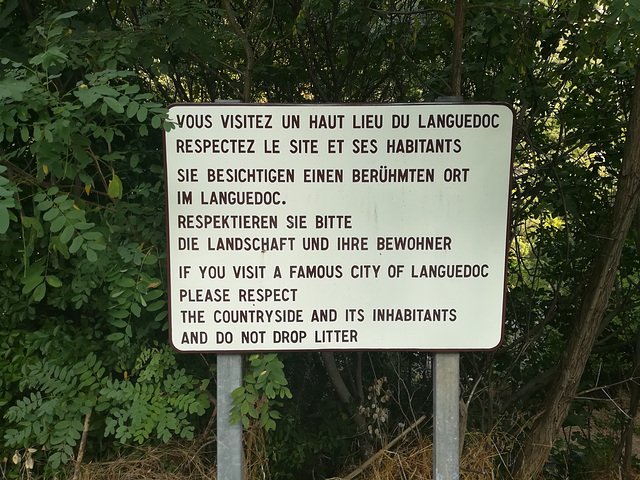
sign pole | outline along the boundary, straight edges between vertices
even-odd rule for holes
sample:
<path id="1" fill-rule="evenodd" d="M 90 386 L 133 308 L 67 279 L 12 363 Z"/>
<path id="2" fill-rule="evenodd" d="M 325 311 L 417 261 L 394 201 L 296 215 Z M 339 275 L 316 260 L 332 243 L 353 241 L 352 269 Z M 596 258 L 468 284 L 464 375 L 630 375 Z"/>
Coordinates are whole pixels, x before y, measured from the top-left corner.
<path id="1" fill-rule="evenodd" d="M 459 394 L 459 367 L 460 353 L 436 353 L 434 362 L 434 480 L 459 480 L 459 475 Z"/>
<path id="2" fill-rule="evenodd" d="M 242 385 L 242 356 L 238 354 L 217 354 L 217 361 L 217 480 L 242 480 L 242 422 L 233 425 L 230 422 L 230 413 L 232 405 L 231 392 Z"/>
<path id="3" fill-rule="evenodd" d="M 242 422 L 231 425 L 230 418 L 232 403 L 231 393 L 242 385 L 242 356 L 238 354 L 217 354 L 217 361 L 217 480 L 242 480 L 243 453 Z M 229 101 L 219 100 L 214 103 L 241 103 L 233 99 Z"/>

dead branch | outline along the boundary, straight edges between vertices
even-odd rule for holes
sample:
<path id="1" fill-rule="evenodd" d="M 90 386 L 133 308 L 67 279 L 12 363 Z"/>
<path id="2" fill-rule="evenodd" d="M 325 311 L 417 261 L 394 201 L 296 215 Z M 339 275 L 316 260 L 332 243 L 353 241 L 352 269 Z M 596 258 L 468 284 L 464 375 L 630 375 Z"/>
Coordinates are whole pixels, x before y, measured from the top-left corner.
<path id="1" fill-rule="evenodd" d="M 408 433 L 414 429 L 419 425 L 425 420 L 426 416 L 424 415 L 415 422 L 394 439 L 384 448 L 380 450 L 366 461 L 362 465 L 342 479 L 340 480 L 351 480 L 359 475 L 369 466 L 381 456 L 405 437 Z"/>
<path id="2" fill-rule="evenodd" d="M 84 425 L 80 444 L 78 448 L 78 452 L 73 475 L 73 480 L 78 480 L 80 475 L 80 469 L 84 454 L 89 427 L 90 423 L 91 413 L 87 413 L 85 416 Z"/>

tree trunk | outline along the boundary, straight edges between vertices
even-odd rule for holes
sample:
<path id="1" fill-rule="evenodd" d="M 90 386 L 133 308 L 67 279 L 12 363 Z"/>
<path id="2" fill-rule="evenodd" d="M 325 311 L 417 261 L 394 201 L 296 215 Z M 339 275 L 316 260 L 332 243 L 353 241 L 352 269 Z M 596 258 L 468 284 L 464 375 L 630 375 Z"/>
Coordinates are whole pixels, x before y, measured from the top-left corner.
<path id="1" fill-rule="evenodd" d="M 620 462 L 622 475 L 623 480 L 631 480 L 636 478 L 634 471 L 633 473 L 632 463 L 634 432 L 636 424 L 635 419 L 638 413 L 638 409 L 640 402 L 640 388 L 636 379 L 640 371 L 640 331 L 636 336 L 636 341 L 634 351 L 634 362 L 629 376 L 630 380 L 630 403 L 624 429 L 622 430 L 621 437 L 614 461 Z"/>
<path id="2" fill-rule="evenodd" d="M 454 27 L 452 59 L 452 76 L 451 83 L 453 96 L 462 96 L 462 61 L 464 30 L 464 24 L 466 5 L 466 0 L 457 0 L 456 2 L 454 20 Z"/>
<path id="3" fill-rule="evenodd" d="M 255 66 L 256 56 L 253 46 L 251 44 L 250 37 L 252 33 L 252 28 L 253 20 L 244 31 L 237 20 L 229 0 L 222 0 L 222 5 L 225 11 L 226 17 L 235 34 L 240 38 L 245 55 L 245 69 L 243 75 L 243 82 L 240 101 L 248 104 L 251 100 L 251 95 L 253 72 Z M 260 2 L 253 7 L 254 15 L 259 13 L 262 2 Z"/>
<path id="4" fill-rule="evenodd" d="M 373 447 L 367 436 L 367 427 L 366 420 L 359 410 L 360 404 L 356 405 L 354 401 L 354 396 L 349 390 L 340 373 L 335 360 L 335 356 L 333 352 L 323 351 L 321 354 L 327 373 L 332 384 L 340 401 L 351 410 L 355 409 L 353 416 L 354 421 L 358 430 L 363 451 L 365 456 L 370 456 L 373 452 Z"/>
<path id="5" fill-rule="evenodd" d="M 600 324 L 607 310 L 623 246 L 640 200 L 640 68 L 636 75 L 623 161 L 613 208 L 611 225 L 605 233 L 597 256 L 592 266 L 588 282 L 585 289 L 579 314 L 560 360 L 560 367 L 539 416 L 535 422 L 523 448 L 516 461 L 513 478 L 520 480 L 529 480 L 540 471 L 547 460 L 553 444 L 559 433 L 567 414 L 598 333 Z"/>

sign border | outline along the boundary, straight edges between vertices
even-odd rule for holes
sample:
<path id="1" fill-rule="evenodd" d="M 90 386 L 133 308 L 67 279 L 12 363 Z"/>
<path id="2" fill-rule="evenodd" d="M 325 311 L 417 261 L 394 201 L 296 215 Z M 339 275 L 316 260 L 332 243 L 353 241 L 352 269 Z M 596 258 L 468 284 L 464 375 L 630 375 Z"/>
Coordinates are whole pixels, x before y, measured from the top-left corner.
<path id="1" fill-rule="evenodd" d="M 163 156 L 165 199 L 166 243 L 168 330 L 169 342 L 172 348 L 180 353 L 201 353 L 234 354 L 266 352 L 309 352 L 332 351 L 338 352 L 347 351 L 383 351 L 387 352 L 406 351 L 447 353 L 448 352 L 488 352 L 497 350 L 504 341 L 508 274 L 508 262 L 510 247 L 510 233 L 512 208 L 513 168 L 515 152 L 515 140 L 516 118 L 515 111 L 512 105 L 505 102 L 473 102 L 467 101 L 457 102 L 435 101 L 437 102 L 393 103 L 324 103 L 320 104 L 292 103 L 271 103 L 211 102 L 201 103 L 181 102 L 169 104 L 166 108 L 170 111 L 172 107 L 212 107 L 231 106 L 239 108 L 248 107 L 262 109 L 276 106 L 288 108 L 339 107 L 363 106 L 368 107 L 405 107 L 438 106 L 448 107 L 461 106 L 501 106 L 506 107 L 512 112 L 511 141 L 505 234 L 505 266 L 503 274 L 502 316 L 500 326 L 500 338 L 495 346 L 488 348 L 400 348 L 396 347 L 380 348 L 363 348 L 353 347 L 351 343 L 346 343 L 347 347 L 343 348 L 312 348 L 252 349 L 217 349 L 185 350 L 174 344 L 172 335 L 173 325 L 171 312 L 172 300 L 171 291 L 172 281 L 170 271 L 170 244 L 172 232 L 170 230 L 168 180 L 167 171 L 168 162 L 167 153 L 167 132 L 163 130 Z M 257 343 L 248 346 L 258 347 Z"/>

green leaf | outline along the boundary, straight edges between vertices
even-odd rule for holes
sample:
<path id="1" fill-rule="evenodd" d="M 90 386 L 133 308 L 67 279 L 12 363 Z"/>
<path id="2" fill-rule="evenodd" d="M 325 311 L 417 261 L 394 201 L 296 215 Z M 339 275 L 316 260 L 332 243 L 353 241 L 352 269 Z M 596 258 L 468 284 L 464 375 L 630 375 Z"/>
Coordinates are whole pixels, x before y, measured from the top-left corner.
<path id="1" fill-rule="evenodd" d="M 68 199 L 68 195 L 58 195 L 54 200 L 54 204 L 62 206 L 62 204 L 72 205 L 73 204 L 73 200 L 70 200 L 70 202 L 72 203 L 68 204 L 69 200 Z"/>
<path id="2" fill-rule="evenodd" d="M 146 107 L 143 106 L 139 108 L 136 114 L 137 119 L 139 122 L 143 122 L 145 121 L 147 117 L 148 111 Z"/>
<path id="3" fill-rule="evenodd" d="M 50 222 L 54 220 L 59 214 L 60 213 L 58 208 L 50 208 L 43 216 L 43 220 Z"/>
<path id="4" fill-rule="evenodd" d="M 129 317 L 129 313 L 127 311 L 123 310 L 114 310 L 110 312 L 110 315 L 115 318 L 122 319 Z"/>
<path id="5" fill-rule="evenodd" d="M 106 247 L 104 244 L 92 241 L 88 241 L 86 246 L 94 250 L 102 251 L 106 249 Z M 85 238 L 86 240 L 86 236 L 85 234 Z"/>
<path id="6" fill-rule="evenodd" d="M 53 205 L 53 201 L 51 200 L 45 200 L 38 203 L 36 208 L 40 211 L 44 211 L 50 209 Z"/>
<path id="7" fill-rule="evenodd" d="M 58 21 L 64 19 L 70 18 L 74 16 L 79 12 L 75 11 L 69 11 L 60 14 L 56 16 L 54 21 Z"/>
<path id="8" fill-rule="evenodd" d="M 88 241 L 93 241 L 98 240 L 102 238 L 102 233 L 98 232 L 87 232 L 83 234 L 83 237 Z"/>
<path id="9" fill-rule="evenodd" d="M 5 234 L 7 231 L 9 227 L 10 220 L 9 219 L 9 213 L 7 208 L 3 206 L 0 206 L 0 234 Z"/>
<path id="10" fill-rule="evenodd" d="M 87 230 L 92 228 L 96 225 L 94 223 L 80 222 L 74 224 L 75 229 L 80 230 Z"/>
<path id="11" fill-rule="evenodd" d="M 162 296 L 164 292 L 160 289 L 155 289 L 157 290 L 152 290 L 147 293 L 143 298 L 145 304 L 150 303 L 154 300 L 158 299 Z"/>
<path id="12" fill-rule="evenodd" d="M 118 199 L 122 197 L 123 190 L 123 186 L 121 181 L 118 176 L 114 172 L 112 180 L 109 181 L 108 190 L 108 194 L 111 198 Z"/>
<path id="13" fill-rule="evenodd" d="M 64 244 L 65 244 L 72 238 L 74 231 L 74 230 L 73 226 L 69 225 L 67 225 L 63 230 L 60 236 L 60 241 Z"/>
<path id="14" fill-rule="evenodd" d="M 165 306 L 166 305 L 166 301 L 162 300 L 160 300 L 149 305 L 146 310 L 150 312 L 153 312 L 159 310 Z"/>
<path id="15" fill-rule="evenodd" d="M 40 285 L 43 280 L 43 276 L 38 275 L 37 276 L 29 277 L 24 280 L 24 285 L 22 289 L 22 293 L 26 294 L 32 291 L 39 285 Z"/>
<path id="16" fill-rule="evenodd" d="M 267 432 L 271 430 L 275 430 L 276 426 L 275 421 L 272 419 L 268 419 L 264 427 Z"/>
<path id="17" fill-rule="evenodd" d="M 66 217 L 62 216 L 59 216 L 53 220 L 50 227 L 52 232 L 56 232 L 60 231 L 64 227 L 67 222 Z M 53 209 L 49 211 L 53 211 L 55 209 Z"/>
<path id="18" fill-rule="evenodd" d="M 116 281 L 116 284 L 121 287 L 125 288 L 129 288 L 133 287 L 137 284 L 136 283 L 134 279 L 130 277 L 122 277 Z"/>
<path id="19" fill-rule="evenodd" d="M 95 251 L 96 250 L 94 250 L 87 248 L 86 251 L 86 257 L 88 261 L 93 263 L 97 261 L 98 257 Z"/>
<path id="20" fill-rule="evenodd" d="M 38 285 L 34 291 L 33 296 L 34 301 L 38 302 L 42 300 L 44 297 L 46 293 L 46 283 L 43 282 Z"/>
<path id="21" fill-rule="evenodd" d="M 45 276 L 45 278 L 46 282 L 50 285 L 55 288 L 60 288 L 63 284 L 59 278 L 57 276 L 53 275 L 49 275 Z"/>
<path id="22" fill-rule="evenodd" d="M 127 326 L 127 322 L 121 319 L 117 319 L 113 318 L 111 319 L 109 319 L 109 323 L 118 328 L 123 328 Z"/>
<path id="23" fill-rule="evenodd" d="M 60 467 L 61 462 L 61 458 L 62 452 L 54 452 L 49 458 L 49 462 L 51 466 L 54 470 Z"/>
<path id="24" fill-rule="evenodd" d="M 137 102 L 133 101 L 132 101 L 127 105 L 126 114 L 127 118 L 131 118 L 136 115 L 137 111 L 138 111 L 140 106 Z"/>
<path id="25" fill-rule="evenodd" d="M 157 256 L 152 254 L 150 254 L 144 257 L 143 263 L 146 265 L 154 265 L 158 260 Z"/>
<path id="26" fill-rule="evenodd" d="M 80 248 L 84 242 L 84 238 L 80 235 L 76 237 L 75 237 L 70 247 L 69 248 L 69 252 L 73 254 L 77 252 Z"/>
<path id="27" fill-rule="evenodd" d="M 115 98 L 111 97 L 104 97 L 103 100 L 109 107 L 117 113 L 123 113 L 124 109 L 123 105 L 118 102 Z"/>
<path id="28" fill-rule="evenodd" d="M 607 46 L 609 46 L 613 45 L 619 41 L 617 40 L 621 37 L 620 36 L 624 29 L 619 27 L 614 29 L 613 30 L 610 36 L 608 37 L 606 42 Z"/>

